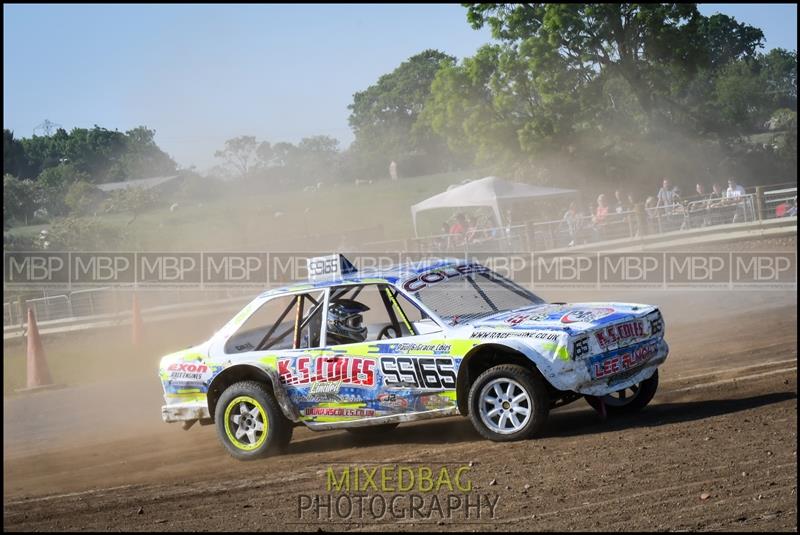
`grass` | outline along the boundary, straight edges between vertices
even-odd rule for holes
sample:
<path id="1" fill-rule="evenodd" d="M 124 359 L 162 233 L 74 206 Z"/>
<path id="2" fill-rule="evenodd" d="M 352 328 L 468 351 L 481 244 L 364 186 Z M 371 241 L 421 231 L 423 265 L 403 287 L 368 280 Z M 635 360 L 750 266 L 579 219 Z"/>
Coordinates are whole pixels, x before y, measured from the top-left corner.
<path id="1" fill-rule="evenodd" d="M 174 213 L 163 207 L 141 214 L 130 224 L 131 216 L 127 214 L 103 214 L 98 217 L 109 226 L 126 230 L 128 236 L 119 249 L 134 250 L 168 251 L 217 250 L 223 251 L 246 250 L 292 250 L 316 237 L 329 237 L 333 240 L 343 233 L 373 228 L 366 241 L 407 238 L 413 235 L 410 206 L 466 179 L 474 179 L 483 176 L 480 171 L 464 171 L 401 179 L 397 181 L 382 180 L 369 184 L 336 184 L 313 192 L 295 191 L 277 193 L 229 194 L 209 201 L 182 203 Z M 10 233 L 17 236 L 36 236 L 44 225 L 13 228 Z"/>

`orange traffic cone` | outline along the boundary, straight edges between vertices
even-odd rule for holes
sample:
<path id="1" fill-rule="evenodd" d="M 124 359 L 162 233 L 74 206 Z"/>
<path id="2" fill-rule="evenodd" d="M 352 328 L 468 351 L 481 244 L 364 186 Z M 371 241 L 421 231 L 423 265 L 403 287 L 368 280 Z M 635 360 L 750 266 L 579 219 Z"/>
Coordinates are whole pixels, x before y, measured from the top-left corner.
<path id="1" fill-rule="evenodd" d="M 27 313 L 27 323 L 28 327 L 27 340 L 27 389 L 36 389 L 53 385 L 50 373 L 47 365 L 43 346 L 38 329 L 33 308 L 29 307 Z"/>
<path id="2" fill-rule="evenodd" d="M 132 344 L 136 347 L 140 346 L 142 342 L 142 322 L 138 298 L 137 294 L 133 294 L 132 315 Z"/>

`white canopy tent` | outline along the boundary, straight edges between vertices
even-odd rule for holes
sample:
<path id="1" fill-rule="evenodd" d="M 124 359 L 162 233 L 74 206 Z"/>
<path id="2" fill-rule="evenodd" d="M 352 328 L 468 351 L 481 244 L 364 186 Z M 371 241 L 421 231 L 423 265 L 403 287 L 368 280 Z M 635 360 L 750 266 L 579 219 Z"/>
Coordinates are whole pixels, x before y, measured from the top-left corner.
<path id="1" fill-rule="evenodd" d="M 575 190 L 555 188 L 508 182 L 494 176 L 489 176 L 449 189 L 442 193 L 433 196 L 412 206 L 411 211 L 415 234 L 417 236 L 417 213 L 424 211 L 443 208 L 488 207 L 493 211 L 498 226 L 502 226 L 500 205 L 514 201 L 535 200 L 569 195 L 577 193 Z"/>

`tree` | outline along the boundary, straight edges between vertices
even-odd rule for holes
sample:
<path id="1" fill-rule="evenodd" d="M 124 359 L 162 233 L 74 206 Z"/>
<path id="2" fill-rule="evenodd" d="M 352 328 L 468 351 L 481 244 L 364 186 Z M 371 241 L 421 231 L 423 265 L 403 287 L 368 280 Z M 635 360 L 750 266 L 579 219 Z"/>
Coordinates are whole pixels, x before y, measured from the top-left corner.
<path id="1" fill-rule="evenodd" d="M 323 135 L 302 138 L 293 154 L 296 161 L 292 162 L 297 168 L 304 182 L 313 184 L 319 182 L 330 182 L 336 178 L 339 155 L 338 139 Z"/>
<path id="2" fill-rule="evenodd" d="M 123 177 L 123 179 L 140 178 L 168 175 L 176 172 L 177 166 L 170 156 L 161 150 L 155 142 L 155 131 L 144 126 L 140 126 L 125 132 L 125 149 L 117 161 L 113 163 L 109 171 L 109 176 Z"/>
<path id="3" fill-rule="evenodd" d="M 4 128 L 3 133 L 4 150 L 3 171 L 4 175 L 9 174 L 16 177 L 23 176 L 28 176 L 28 167 L 23 146 L 19 140 L 14 138 L 13 132 Z"/>
<path id="4" fill-rule="evenodd" d="M 235 138 L 227 140 L 223 149 L 215 152 L 215 157 L 222 159 L 228 167 L 232 168 L 237 175 L 241 178 L 248 176 L 252 170 L 252 165 L 257 161 L 257 150 L 259 146 L 254 136 L 240 136 Z"/>
<path id="5" fill-rule="evenodd" d="M 466 18 L 475 29 L 489 23 L 495 38 L 517 45 L 528 44 L 539 49 L 554 51 L 562 57 L 568 68 L 589 79 L 603 75 L 616 75 L 627 82 L 646 116 L 652 122 L 655 116 L 666 116 L 677 111 L 684 111 L 672 96 L 676 87 L 688 83 L 699 68 L 750 55 L 764 38 L 761 31 L 725 16 L 703 17 L 694 4 L 470 4 Z"/>
<path id="6" fill-rule="evenodd" d="M 39 184 L 51 187 L 65 186 L 67 187 L 73 183 L 82 181 L 87 183 L 91 181 L 89 174 L 79 170 L 75 164 L 71 163 L 64 163 L 53 167 L 49 167 L 43 170 L 36 179 Z"/>
<path id="7" fill-rule="evenodd" d="M 479 163 L 494 161 L 509 162 L 546 151 L 561 151 L 567 147 L 576 130 L 581 109 L 579 100 L 586 83 L 585 78 L 567 68 L 562 57 L 549 48 L 542 49 L 535 42 L 529 41 L 518 46 L 502 45 L 488 45 L 480 48 L 474 57 L 465 59 L 460 65 L 443 65 L 432 85 L 431 94 L 422 117 L 436 133 L 447 139 L 451 149 L 461 154 L 475 154 Z"/>
<path id="8" fill-rule="evenodd" d="M 380 77 L 376 83 L 365 90 L 354 94 L 352 103 L 347 107 L 351 111 L 349 123 L 355 134 L 352 150 L 365 164 L 364 172 L 372 176 L 385 174 L 391 160 L 401 161 L 410 158 L 423 161 L 422 166 L 431 166 L 447 157 L 445 142 L 431 130 L 427 124 L 417 121 L 430 93 L 431 84 L 437 72 L 442 65 L 455 62 L 455 58 L 436 50 L 426 50 L 405 61 L 392 72 Z"/>
<path id="9" fill-rule="evenodd" d="M 96 183 L 125 180 L 174 173 L 177 167 L 174 161 L 156 145 L 154 140 L 155 132 L 143 126 L 138 127 L 123 133 L 106 129 L 95 125 L 92 129 L 76 128 L 69 132 L 60 127 L 52 136 L 36 136 L 20 139 L 24 156 L 26 176 L 36 177 L 46 170 L 61 165 L 68 164 L 78 172 L 86 174 L 91 182 Z"/>
<path id="10" fill-rule="evenodd" d="M 83 181 L 71 184 L 67 190 L 65 198 L 65 202 L 72 215 L 87 215 L 98 207 L 102 199 L 102 193 L 93 184 Z"/>
<path id="11" fill-rule="evenodd" d="M 34 182 L 30 180 L 20 180 L 6 173 L 3 178 L 3 207 L 4 229 L 15 223 L 27 224 L 32 217 L 36 209 L 36 191 Z"/>

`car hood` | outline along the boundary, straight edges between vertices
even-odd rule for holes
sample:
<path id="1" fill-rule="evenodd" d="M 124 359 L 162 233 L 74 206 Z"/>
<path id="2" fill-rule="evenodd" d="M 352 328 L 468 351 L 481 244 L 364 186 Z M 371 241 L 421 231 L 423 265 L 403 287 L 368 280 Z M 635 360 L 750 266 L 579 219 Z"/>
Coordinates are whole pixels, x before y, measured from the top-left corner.
<path id="1" fill-rule="evenodd" d="M 594 329 L 607 325 L 644 316 L 657 309 L 653 306 L 644 304 L 626 303 L 586 302 L 588 303 L 560 304 L 556 303 L 536 305 L 504 312 L 472 321 L 469 325 L 477 329 L 510 329 L 514 330 L 543 329 L 560 330 L 575 333 Z"/>

